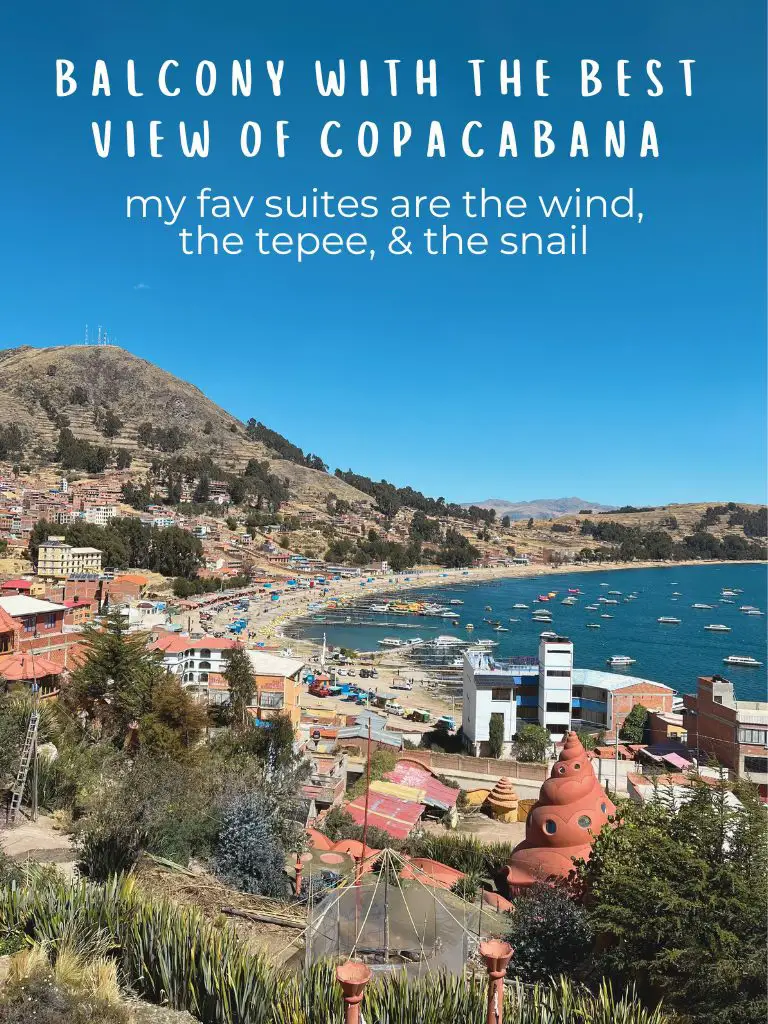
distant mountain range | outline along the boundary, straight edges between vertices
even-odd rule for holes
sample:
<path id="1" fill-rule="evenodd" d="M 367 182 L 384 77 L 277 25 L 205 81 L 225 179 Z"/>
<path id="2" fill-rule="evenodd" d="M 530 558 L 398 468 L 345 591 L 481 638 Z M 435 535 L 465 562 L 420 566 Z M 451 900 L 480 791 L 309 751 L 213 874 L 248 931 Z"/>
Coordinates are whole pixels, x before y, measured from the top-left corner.
<path id="1" fill-rule="evenodd" d="M 486 509 L 495 509 L 499 520 L 507 515 L 513 520 L 526 519 L 532 517 L 536 519 L 551 519 L 588 509 L 595 512 L 612 510 L 617 507 L 598 503 L 577 497 L 563 497 L 561 498 L 545 498 L 524 502 L 513 502 L 502 499 L 492 498 L 475 502 L 462 503 L 465 508 L 473 506 Z"/>

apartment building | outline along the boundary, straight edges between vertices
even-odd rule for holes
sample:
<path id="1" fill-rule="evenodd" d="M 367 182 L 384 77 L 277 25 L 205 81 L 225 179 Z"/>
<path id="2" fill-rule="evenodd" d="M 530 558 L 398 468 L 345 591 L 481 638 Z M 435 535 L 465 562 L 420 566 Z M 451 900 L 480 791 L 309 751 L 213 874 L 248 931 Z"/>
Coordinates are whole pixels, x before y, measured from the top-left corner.
<path id="1" fill-rule="evenodd" d="M 101 573 L 102 565 L 102 550 L 91 547 L 74 547 L 66 543 L 62 536 L 52 536 L 40 545 L 38 553 L 37 572 L 38 576 L 56 579 L 63 579 L 75 575 L 97 575 Z"/>
<path id="2" fill-rule="evenodd" d="M 538 657 L 519 656 L 498 660 L 490 651 L 474 648 L 464 653 L 462 728 L 468 748 L 476 756 L 487 756 L 491 718 L 497 714 L 503 723 L 502 757 L 509 756 L 513 749 L 514 736 L 522 725 L 537 724 L 546 728 L 553 743 L 559 742 L 571 728 L 584 729 L 613 736 L 635 704 L 641 703 L 650 710 L 670 713 L 675 691 L 663 683 L 603 671 L 575 668 L 573 644 L 569 639 L 552 633 L 543 633 L 540 639 Z"/>
<path id="3" fill-rule="evenodd" d="M 299 703 L 301 690 L 301 675 L 306 663 L 299 659 L 289 658 L 259 650 L 248 650 L 247 652 L 256 681 L 256 690 L 253 703 L 256 717 L 262 721 L 267 721 L 280 713 L 289 717 L 295 732 L 298 728 L 301 714 Z"/>
<path id="4" fill-rule="evenodd" d="M 167 633 L 150 645 L 150 650 L 161 652 L 164 666 L 172 673 L 179 677 L 181 683 L 197 698 L 214 703 L 227 703 L 229 698 L 228 691 L 222 677 L 228 666 L 230 651 L 239 645 L 236 640 L 207 636 L 197 639 Z"/>
<path id="5" fill-rule="evenodd" d="M 683 720 L 689 748 L 698 752 L 700 757 L 712 759 L 740 776 L 747 777 L 759 787 L 762 796 L 768 796 L 768 702 L 736 700 L 733 683 L 717 674 L 712 677 L 700 677 L 697 682 L 697 693 L 683 695 Z"/>

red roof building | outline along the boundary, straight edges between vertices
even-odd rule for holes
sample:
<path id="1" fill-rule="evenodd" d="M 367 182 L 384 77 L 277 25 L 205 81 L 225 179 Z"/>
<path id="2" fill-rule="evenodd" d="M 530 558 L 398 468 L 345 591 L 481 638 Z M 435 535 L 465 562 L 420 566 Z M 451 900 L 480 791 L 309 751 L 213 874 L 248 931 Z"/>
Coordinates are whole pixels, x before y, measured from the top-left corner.
<path id="1" fill-rule="evenodd" d="M 419 762 L 406 759 L 400 759 L 393 770 L 385 774 L 385 779 L 394 783 L 407 786 L 424 792 L 423 800 L 425 804 L 448 810 L 455 806 L 460 791 L 447 786 L 436 778 L 433 773 L 426 768 Z"/>

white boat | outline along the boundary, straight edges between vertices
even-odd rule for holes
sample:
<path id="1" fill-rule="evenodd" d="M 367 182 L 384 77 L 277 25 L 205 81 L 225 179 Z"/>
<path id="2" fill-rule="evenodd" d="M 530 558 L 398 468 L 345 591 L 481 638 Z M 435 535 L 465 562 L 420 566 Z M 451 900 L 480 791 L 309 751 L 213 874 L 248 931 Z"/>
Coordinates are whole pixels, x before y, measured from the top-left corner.
<path id="1" fill-rule="evenodd" d="M 370 611 L 378 613 L 386 613 L 389 609 L 389 604 L 375 604 L 370 606 Z"/>
<path id="2" fill-rule="evenodd" d="M 764 613 L 760 610 L 756 608 L 753 608 L 746 611 L 745 614 L 752 616 L 762 616 Z"/>
<path id="3" fill-rule="evenodd" d="M 733 598 L 729 598 L 725 597 L 727 598 L 722 598 L 720 599 L 720 603 L 725 603 L 734 604 L 735 600 Z"/>
<path id="4" fill-rule="evenodd" d="M 695 609 L 712 610 L 713 606 L 703 603 L 694 603 L 691 607 Z"/>
<path id="5" fill-rule="evenodd" d="M 595 629 L 599 629 L 600 627 L 601 629 L 600 624 L 594 623 L 587 623 L 585 628 Z"/>
<path id="6" fill-rule="evenodd" d="M 587 610 L 595 611 L 599 610 L 599 606 L 596 604 L 591 605 L 585 606 Z"/>
<path id="7" fill-rule="evenodd" d="M 601 618 L 608 619 L 612 619 L 614 615 L 607 613 L 603 613 L 602 615 L 601 613 Z"/>
<path id="8" fill-rule="evenodd" d="M 736 597 L 738 592 L 737 590 L 726 588 L 721 589 L 721 596 L 729 598 L 732 597 Z"/>
<path id="9" fill-rule="evenodd" d="M 461 645 L 462 646 L 467 642 L 460 639 L 460 638 L 448 635 L 440 635 L 433 642 L 434 646 L 443 647 L 448 647 Z"/>
<path id="10" fill-rule="evenodd" d="M 618 600 L 614 599 L 605 599 L 604 603 L 608 605 L 618 605 Z"/>
<path id="11" fill-rule="evenodd" d="M 484 639 L 476 642 L 474 646 L 476 647 L 487 648 L 498 646 L 498 642 L 493 640 Z"/>
<path id="12" fill-rule="evenodd" d="M 467 623 L 465 627 L 466 631 L 473 631 L 475 626 L 471 623 Z"/>
<path id="13" fill-rule="evenodd" d="M 458 620 L 460 617 L 459 613 L 451 611 L 441 613 L 441 617 L 448 619 Z"/>
<path id="14" fill-rule="evenodd" d="M 451 599 L 448 604 L 455 605 L 462 605 L 464 604 L 463 600 L 459 599 Z"/>
<path id="15" fill-rule="evenodd" d="M 567 597 L 561 601 L 561 604 L 566 605 L 573 605 L 577 604 L 577 599 L 574 597 Z"/>
<path id="16" fill-rule="evenodd" d="M 657 618 L 657 622 L 661 624 L 674 624 L 676 625 L 681 623 L 681 619 L 673 617 L 664 616 Z"/>
<path id="17" fill-rule="evenodd" d="M 673 591 L 673 596 L 680 597 L 678 596 L 682 596 L 680 592 L 675 591 L 674 593 Z"/>
<path id="18" fill-rule="evenodd" d="M 398 638 L 389 637 L 385 637 L 377 641 L 378 644 L 382 646 L 393 647 L 399 647 L 403 645 L 403 641 Z"/>
<path id="19" fill-rule="evenodd" d="M 600 587 L 604 587 L 605 588 L 609 587 L 609 584 L 607 583 L 600 583 Z"/>
<path id="20" fill-rule="evenodd" d="M 616 656 L 613 656 L 607 659 L 607 664 L 613 667 L 619 667 L 628 666 L 636 663 L 636 660 L 628 656 L 620 655 Z"/>
<path id="21" fill-rule="evenodd" d="M 731 655 L 723 659 L 724 663 L 729 665 L 747 667 L 760 667 L 763 663 L 749 656 L 735 656 Z"/>
<path id="22" fill-rule="evenodd" d="M 509 631 L 508 628 L 500 625 L 494 627 L 494 631 L 499 632 L 505 632 Z"/>
<path id="23" fill-rule="evenodd" d="M 514 609 L 526 609 L 530 606 L 524 603 L 515 603 L 513 606 Z"/>
<path id="24" fill-rule="evenodd" d="M 623 592 L 616 590 L 609 590 L 608 592 L 610 595 L 621 596 Z"/>
<path id="25" fill-rule="evenodd" d="M 730 632 L 732 627 L 722 624 L 709 624 L 704 627 L 705 631 L 722 632 Z"/>

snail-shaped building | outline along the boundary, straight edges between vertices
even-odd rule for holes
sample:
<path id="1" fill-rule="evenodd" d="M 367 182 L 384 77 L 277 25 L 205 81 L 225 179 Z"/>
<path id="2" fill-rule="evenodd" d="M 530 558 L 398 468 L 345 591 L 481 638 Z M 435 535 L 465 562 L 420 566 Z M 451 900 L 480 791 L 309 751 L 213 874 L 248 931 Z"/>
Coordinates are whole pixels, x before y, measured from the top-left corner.
<path id="1" fill-rule="evenodd" d="M 549 879 L 567 877 L 572 870 L 574 858 L 589 858 L 593 840 L 616 810 L 599 783 L 582 744 L 575 732 L 570 732 L 549 777 L 543 784 L 538 801 L 529 812 L 526 822 L 526 838 L 514 849 L 506 871 L 506 883 L 512 892 Z"/>

